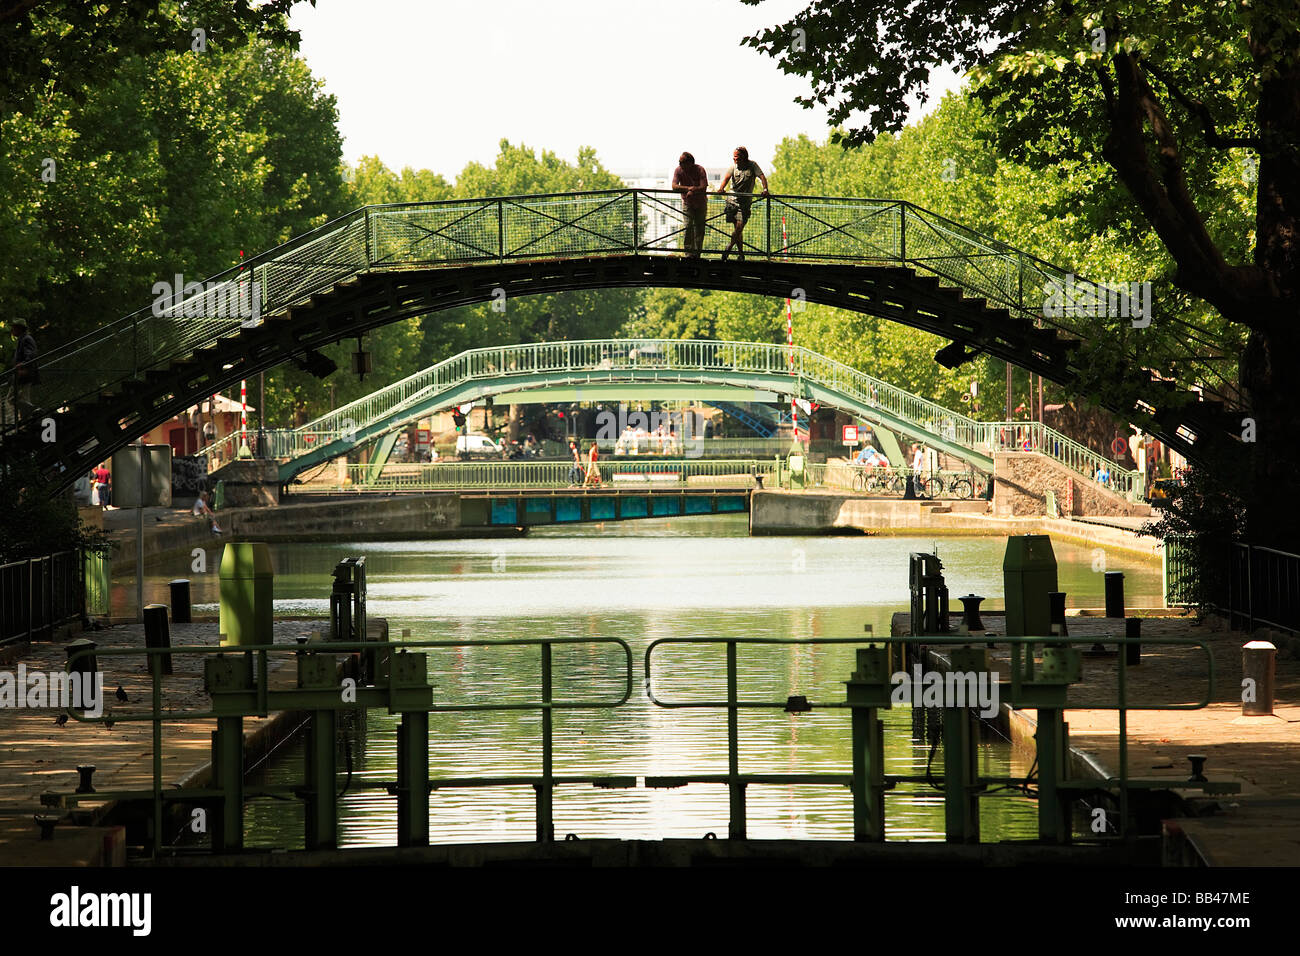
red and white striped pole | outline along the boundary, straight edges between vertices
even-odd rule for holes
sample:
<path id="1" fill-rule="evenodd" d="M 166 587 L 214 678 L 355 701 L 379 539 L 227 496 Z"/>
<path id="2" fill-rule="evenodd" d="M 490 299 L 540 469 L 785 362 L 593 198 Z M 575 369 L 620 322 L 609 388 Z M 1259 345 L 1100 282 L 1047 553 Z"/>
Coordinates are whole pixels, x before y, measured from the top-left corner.
<path id="1" fill-rule="evenodd" d="M 240 392 L 241 400 L 241 430 L 239 455 L 243 455 L 247 445 L 247 393 L 246 380 L 241 380 Z"/>

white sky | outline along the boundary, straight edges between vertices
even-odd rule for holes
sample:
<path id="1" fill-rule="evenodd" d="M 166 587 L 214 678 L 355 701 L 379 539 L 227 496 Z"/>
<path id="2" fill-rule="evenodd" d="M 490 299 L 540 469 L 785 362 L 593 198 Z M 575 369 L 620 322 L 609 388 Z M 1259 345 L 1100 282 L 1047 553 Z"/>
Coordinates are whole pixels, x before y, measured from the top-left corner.
<path id="1" fill-rule="evenodd" d="M 745 144 L 759 165 L 769 165 L 773 147 L 785 136 L 805 133 L 821 141 L 828 135 L 824 110 L 803 110 L 792 98 L 809 93 L 809 81 L 781 73 L 775 60 L 739 43 L 759 28 L 783 22 L 806 7 L 806 0 L 769 0 L 755 8 L 733 0 L 471 0 L 455 4 L 432 0 L 317 0 L 317 6 L 297 5 L 290 21 L 302 34 L 301 52 L 315 75 L 338 100 L 345 161 L 353 164 L 361 155 L 378 155 L 389 168 L 428 168 L 453 180 L 467 162 L 493 163 L 502 137 L 573 161 L 580 146 L 591 145 L 605 167 L 619 173 L 670 172 L 683 148 L 712 171 L 728 163 L 733 146 Z M 934 85 L 927 112 L 957 81 L 947 74 Z"/>

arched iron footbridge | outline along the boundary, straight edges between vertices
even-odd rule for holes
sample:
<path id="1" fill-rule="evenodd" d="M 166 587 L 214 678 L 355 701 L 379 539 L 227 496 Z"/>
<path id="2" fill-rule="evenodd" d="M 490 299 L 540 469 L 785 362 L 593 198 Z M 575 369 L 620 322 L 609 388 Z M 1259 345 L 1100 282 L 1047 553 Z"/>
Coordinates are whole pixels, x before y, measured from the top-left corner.
<path id="1" fill-rule="evenodd" d="M 729 233 L 723 220 L 723 197 L 711 196 L 703 258 L 685 258 L 679 249 L 683 228 L 679 197 L 669 190 L 622 190 L 364 207 L 216 276 L 176 303 L 146 308 L 44 355 L 32 413 L 0 429 L 0 454 L 31 458 L 59 483 L 69 484 L 96 462 L 203 398 L 289 360 L 309 364 L 314 350 L 401 319 L 498 298 L 589 288 L 665 286 L 790 296 L 886 318 L 952 339 L 935 357 L 952 367 L 986 353 L 1083 391 L 1101 394 L 1107 406 L 1191 457 L 1202 457 L 1240 432 L 1235 389 L 1216 371 L 1221 345 L 1189 325 L 1177 336 L 1145 335 L 1126 318 L 1094 318 L 1068 304 L 1060 318 L 1043 315 L 1050 290 L 1070 287 L 1066 271 L 905 201 L 785 196 L 755 197 L 743 260 L 719 258 Z M 756 347 L 772 367 L 735 368 L 736 376 L 775 376 L 788 354 Z M 836 386 L 811 374 L 800 377 L 808 395 Z M 1172 376 L 1199 383 L 1194 391 L 1175 386 Z M 818 364 L 819 357 L 800 352 L 800 361 Z M 1152 323 L 1179 321 L 1157 313 Z"/>
<path id="2" fill-rule="evenodd" d="M 734 401 L 770 401 L 789 394 L 844 411 L 956 457 L 983 471 L 991 470 L 996 451 L 1019 449 L 1021 441 L 1088 478 L 1104 468 L 1112 475 L 1111 485 L 1125 494 L 1137 490 L 1136 474 L 1120 470 L 1104 456 L 1043 425 L 1030 439 L 1024 431 L 1034 423 L 978 421 L 805 348 L 743 342 L 660 339 L 608 339 L 519 345 L 466 351 L 293 430 L 266 430 L 264 455 L 282 460 L 280 480 L 286 482 L 305 470 L 435 412 L 491 396 L 510 396 L 512 403 L 544 402 L 696 399 L 722 395 Z"/>

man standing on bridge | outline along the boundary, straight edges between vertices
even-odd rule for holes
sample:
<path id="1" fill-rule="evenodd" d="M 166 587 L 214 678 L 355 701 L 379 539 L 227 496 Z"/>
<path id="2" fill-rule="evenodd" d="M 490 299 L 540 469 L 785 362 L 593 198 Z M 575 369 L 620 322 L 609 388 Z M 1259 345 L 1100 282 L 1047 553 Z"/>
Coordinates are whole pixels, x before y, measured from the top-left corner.
<path id="1" fill-rule="evenodd" d="M 679 164 L 673 173 L 672 188 L 683 196 L 683 211 L 685 224 L 684 243 L 687 258 L 699 258 L 703 246 L 707 217 L 707 171 L 701 166 L 696 164 L 692 153 L 684 151 L 679 158 Z"/>
<path id="2" fill-rule="evenodd" d="M 737 196 L 728 197 L 725 212 L 726 221 L 734 224 L 733 237 L 722 254 L 722 260 L 726 260 L 733 246 L 737 247 L 737 260 L 744 261 L 743 229 L 749 218 L 755 179 L 761 179 L 763 186 L 762 196 L 768 195 L 768 182 L 764 173 L 757 164 L 749 160 L 748 150 L 744 146 L 735 148 L 733 155 L 734 164 L 723 179 L 718 191 L 725 194 L 729 183 Z"/>

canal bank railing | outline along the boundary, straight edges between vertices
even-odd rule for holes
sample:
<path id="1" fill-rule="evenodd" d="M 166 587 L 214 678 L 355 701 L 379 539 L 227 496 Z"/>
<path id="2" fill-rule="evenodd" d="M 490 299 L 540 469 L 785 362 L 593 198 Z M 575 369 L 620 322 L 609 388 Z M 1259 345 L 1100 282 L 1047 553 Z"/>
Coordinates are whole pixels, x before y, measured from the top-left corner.
<path id="1" fill-rule="evenodd" d="M 1163 540 L 1162 559 L 1163 583 L 1166 603 L 1171 606 L 1204 606 L 1213 608 L 1228 616 L 1231 628 L 1244 627 L 1248 632 L 1262 625 L 1300 634 L 1300 555 L 1280 550 L 1238 542 L 1231 543 L 1225 556 L 1218 545 L 1213 546 L 1209 560 L 1222 562 L 1219 567 L 1206 570 L 1197 565 L 1205 554 L 1198 552 L 1195 542 L 1186 537 L 1172 537 Z"/>
<path id="2" fill-rule="evenodd" d="M 292 485 L 293 493 L 352 491 L 411 493 L 441 490 L 485 490 L 564 489 L 576 486 L 593 487 L 598 485 L 586 479 L 588 464 L 586 458 L 577 470 L 571 461 L 479 461 L 413 464 L 390 464 L 377 474 L 368 464 L 349 464 L 342 480 L 315 480 Z M 792 465 L 788 459 L 678 459 L 631 456 L 600 457 L 598 487 L 604 490 L 641 487 L 668 488 L 686 485 L 692 488 L 789 487 L 814 487 L 824 483 L 828 466 L 803 460 Z"/>
<path id="3" fill-rule="evenodd" d="M 1242 543 L 1234 543 L 1231 548 L 1228 578 L 1226 584 L 1226 607 L 1232 627 L 1244 624 L 1249 631 L 1261 625 L 1294 632 L 1300 632 L 1300 555 L 1279 550 Z"/>
<path id="4" fill-rule="evenodd" d="M 0 646 L 17 642 L 49 639 L 60 625 L 80 620 L 83 614 L 85 585 L 83 559 L 78 551 L 63 551 L 47 555 L 17 560 L 0 565 Z"/>

